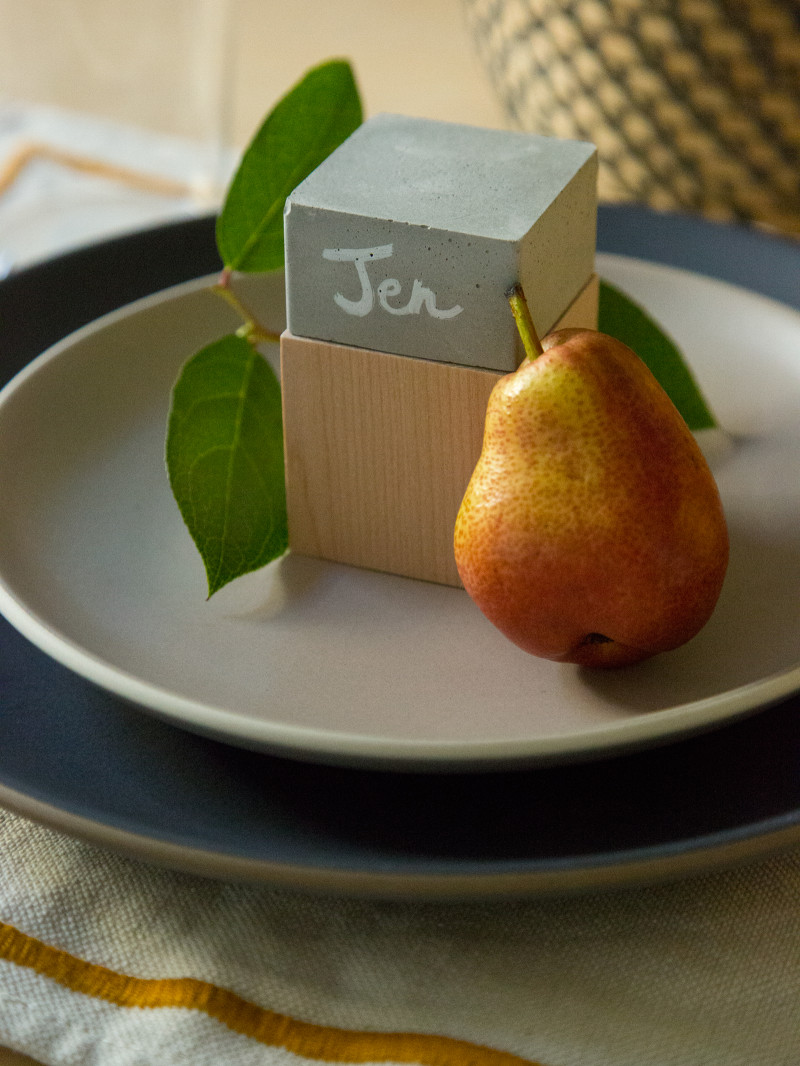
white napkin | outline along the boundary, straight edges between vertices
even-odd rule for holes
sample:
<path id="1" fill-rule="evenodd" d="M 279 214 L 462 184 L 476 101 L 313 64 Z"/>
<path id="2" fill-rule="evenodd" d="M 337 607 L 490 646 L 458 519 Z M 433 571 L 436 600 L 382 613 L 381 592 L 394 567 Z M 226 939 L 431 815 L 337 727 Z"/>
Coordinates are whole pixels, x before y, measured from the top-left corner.
<path id="1" fill-rule="evenodd" d="M 69 249 L 122 233 L 215 210 L 236 162 L 236 152 L 192 141 L 65 110 L 0 98 L 0 276 Z"/>
<path id="2" fill-rule="evenodd" d="M 800 1049 L 800 853 L 795 852 L 730 871 L 653 887 L 567 898 L 458 903 L 408 902 L 317 897 L 256 885 L 223 883 L 157 868 L 66 837 L 7 812 L 0 815 L 0 1042 L 48 1064 L 115 1066 L 239 1066 L 244 1064 L 419 1063 L 428 1066 L 519 1066 L 521 1061 L 550 1066 L 796 1066 Z"/>

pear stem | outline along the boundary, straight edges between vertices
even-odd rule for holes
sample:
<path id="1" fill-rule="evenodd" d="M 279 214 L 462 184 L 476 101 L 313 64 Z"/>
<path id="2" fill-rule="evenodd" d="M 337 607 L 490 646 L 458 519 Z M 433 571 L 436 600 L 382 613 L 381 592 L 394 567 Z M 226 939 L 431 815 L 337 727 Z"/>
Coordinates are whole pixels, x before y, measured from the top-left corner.
<path id="1" fill-rule="evenodd" d="M 532 361 L 543 353 L 543 348 L 534 324 L 521 284 L 517 283 L 506 292 L 506 296 L 510 304 L 525 351 L 527 359 Z"/>

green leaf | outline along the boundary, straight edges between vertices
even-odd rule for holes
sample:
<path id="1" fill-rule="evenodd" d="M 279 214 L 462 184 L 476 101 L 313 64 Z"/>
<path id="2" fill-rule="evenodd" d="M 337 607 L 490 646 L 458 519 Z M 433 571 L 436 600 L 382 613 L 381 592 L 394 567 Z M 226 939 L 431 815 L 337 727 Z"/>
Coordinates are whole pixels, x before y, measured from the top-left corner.
<path id="1" fill-rule="evenodd" d="M 246 272 L 263 272 L 280 269 L 284 262 L 283 233 L 283 209 L 288 194 L 362 123 L 362 108 L 352 69 L 345 60 L 332 60 L 310 70 L 297 85 L 284 96 L 267 117 L 246 151 L 231 184 L 217 224 L 217 245 L 226 268 Z"/>
<path id="2" fill-rule="evenodd" d="M 246 339 L 231 334 L 201 349 L 184 367 L 174 387 L 167 434 L 166 459 L 171 486 L 182 515 L 200 553 L 206 569 L 210 596 L 239 575 L 258 569 L 284 553 L 288 547 L 280 389 L 274 370 Z"/>
<path id="3" fill-rule="evenodd" d="M 678 347 L 640 306 L 623 293 L 605 281 L 601 281 L 599 325 L 600 331 L 615 337 L 633 349 L 647 365 L 670 397 L 691 430 L 697 430 L 716 427 L 717 423 Z"/>

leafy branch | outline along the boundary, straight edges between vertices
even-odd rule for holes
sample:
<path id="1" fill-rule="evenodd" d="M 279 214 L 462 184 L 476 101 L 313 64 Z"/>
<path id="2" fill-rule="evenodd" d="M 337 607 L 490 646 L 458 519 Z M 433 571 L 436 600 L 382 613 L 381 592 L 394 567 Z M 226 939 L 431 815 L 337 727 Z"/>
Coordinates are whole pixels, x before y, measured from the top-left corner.
<path id="1" fill-rule="evenodd" d="M 243 325 L 234 333 L 206 346 L 186 363 L 173 389 L 166 439 L 166 464 L 172 492 L 205 566 L 209 597 L 237 576 L 261 567 L 286 552 L 288 545 L 280 387 L 273 369 L 257 350 L 259 344 L 278 341 L 280 336 L 261 325 L 234 290 L 235 273 L 273 272 L 284 267 L 283 210 L 287 195 L 362 123 L 362 105 L 351 67 L 345 60 L 331 60 L 310 70 L 274 107 L 245 151 L 227 193 L 216 227 L 216 241 L 224 269 L 212 290 L 240 315 Z"/>
<path id="2" fill-rule="evenodd" d="M 216 240 L 224 268 L 212 290 L 241 316 L 242 324 L 237 331 L 206 346 L 186 363 L 173 389 L 166 444 L 166 465 L 174 497 L 205 565 L 209 596 L 237 577 L 260 568 L 287 551 L 288 541 L 280 385 L 273 370 L 257 349 L 261 343 L 276 343 L 280 337 L 260 324 L 234 290 L 236 273 L 277 271 L 284 267 L 283 212 L 285 200 L 295 187 L 362 123 L 362 105 L 351 67 L 345 60 L 331 60 L 310 70 L 274 107 L 246 150 L 225 198 L 216 226 Z M 601 283 L 600 328 L 632 347 L 648 364 L 693 430 L 715 425 L 713 419 L 678 349 L 641 308 L 606 283 Z"/>

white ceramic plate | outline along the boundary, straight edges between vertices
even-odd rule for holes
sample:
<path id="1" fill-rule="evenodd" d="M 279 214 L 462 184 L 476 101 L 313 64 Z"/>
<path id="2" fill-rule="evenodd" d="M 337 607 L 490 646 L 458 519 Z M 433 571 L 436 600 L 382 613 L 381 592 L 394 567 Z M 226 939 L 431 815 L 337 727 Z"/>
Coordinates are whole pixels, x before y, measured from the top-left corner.
<path id="1" fill-rule="evenodd" d="M 730 569 L 718 610 L 700 635 L 683 648 L 625 671 L 593 673 L 529 657 L 497 634 L 462 591 L 293 556 L 236 582 L 206 603 L 203 569 L 170 494 L 163 463 L 164 433 L 172 382 L 188 355 L 235 324 L 226 308 L 198 281 L 143 300 L 79 331 L 38 358 L 0 393 L 0 609 L 15 626 L 44 651 L 94 682 L 174 723 L 238 745 L 321 761 L 373 766 L 429 768 L 487 766 L 588 757 L 683 735 L 759 708 L 800 688 L 800 317 L 792 309 L 728 284 L 672 268 L 600 255 L 599 272 L 645 304 L 681 344 L 720 421 L 733 436 L 733 447 L 715 463 L 733 541 Z M 273 326 L 283 319 L 281 280 L 246 279 L 243 294 Z"/>

